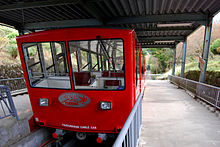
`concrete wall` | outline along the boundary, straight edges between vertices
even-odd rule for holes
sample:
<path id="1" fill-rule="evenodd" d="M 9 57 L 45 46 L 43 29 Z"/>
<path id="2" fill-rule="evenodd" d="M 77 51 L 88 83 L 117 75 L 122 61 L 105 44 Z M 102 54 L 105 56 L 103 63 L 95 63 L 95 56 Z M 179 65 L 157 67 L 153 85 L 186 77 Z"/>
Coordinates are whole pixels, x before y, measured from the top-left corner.
<path id="1" fill-rule="evenodd" d="M 23 77 L 23 71 L 20 65 L 0 65 L 0 79 L 16 78 Z M 11 90 L 14 90 L 26 88 L 26 84 L 25 84 L 24 80 L 20 79 L 22 80 L 10 81 L 4 81 L 0 82 L 0 85 L 4 85 L 9 86 Z"/>
<path id="2" fill-rule="evenodd" d="M 16 143 L 10 146 L 13 147 L 39 147 L 41 145 L 50 138 L 50 134 L 48 129 L 44 128 L 40 129 L 30 134 Z"/>
<path id="3" fill-rule="evenodd" d="M 0 131 L 0 147 L 9 147 L 7 146 L 14 147 L 38 147 L 44 142 L 49 139 L 51 133 L 45 128 L 44 128 L 34 131 L 32 134 L 29 129 L 28 119 L 24 119 L 22 120 L 16 121 L 16 119 L 12 117 L 8 118 L 10 119 L 0 120 L 1 124 Z M 5 123 L 2 125 L 3 121 Z"/>

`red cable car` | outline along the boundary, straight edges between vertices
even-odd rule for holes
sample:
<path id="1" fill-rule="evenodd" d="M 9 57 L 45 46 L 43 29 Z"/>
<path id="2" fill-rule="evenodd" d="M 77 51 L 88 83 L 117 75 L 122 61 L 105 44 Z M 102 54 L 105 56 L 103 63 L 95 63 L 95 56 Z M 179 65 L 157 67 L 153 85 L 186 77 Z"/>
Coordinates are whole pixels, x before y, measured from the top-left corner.
<path id="1" fill-rule="evenodd" d="M 62 135 L 63 130 L 74 131 L 79 139 L 84 139 L 86 133 L 99 133 L 97 141 L 103 139 L 110 134 L 117 134 L 121 130 L 139 95 L 144 86 L 144 77 L 145 65 L 143 55 L 140 46 L 137 42 L 134 31 L 125 29 L 89 28 L 72 28 L 70 29 L 63 29 L 44 31 L 23 35 L 17 37 L 17 43 L 29 95 L 33 111 L 34 119 L 37 125 L 57 129 L 55 136 Z"/>

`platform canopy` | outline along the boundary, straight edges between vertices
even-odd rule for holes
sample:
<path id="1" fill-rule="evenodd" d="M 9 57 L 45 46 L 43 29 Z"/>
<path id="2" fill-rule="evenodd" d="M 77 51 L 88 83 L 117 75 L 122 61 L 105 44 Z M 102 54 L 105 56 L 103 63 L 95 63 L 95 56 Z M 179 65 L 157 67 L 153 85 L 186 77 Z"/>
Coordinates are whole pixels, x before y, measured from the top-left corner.
<path id="1" fill-rule="evenodd" d="M 177 43 L 186 39 L 186 37 L 200 26 L 208 23 L 213 16 L 220 10 L 220 0 L 15 0 L 11 1 L 7 0 L 0 0 L 0 23 L 12 26 L 19 31 L 32 31 L 74 27 L 109 27 L 130 28 L 135 29 L 139 40 L 141 43 L 142 47 L 166 47 L 173 48 Z"/>

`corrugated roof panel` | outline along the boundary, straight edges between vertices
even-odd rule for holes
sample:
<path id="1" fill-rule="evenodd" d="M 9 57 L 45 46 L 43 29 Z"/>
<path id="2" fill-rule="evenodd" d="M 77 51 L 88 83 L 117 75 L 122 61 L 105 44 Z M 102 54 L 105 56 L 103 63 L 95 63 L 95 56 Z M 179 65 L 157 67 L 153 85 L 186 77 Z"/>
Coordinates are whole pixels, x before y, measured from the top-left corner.
<path id="1" fill-rule="evenodd" d="M 116 10 L 115 6 L 112 1 L 104 1 L 106 8 L 109 10 L 113 17 L 120 15 L 119 14 L 117 11 L 117 8 Z"/>
<path id="2" fill-rule="evenodd" d="M 112 2 L 117 11 L 119 15 L 117 16 L 124 16 L 125 14 L 125 13 L 124 9 L 123 9 L 121 4 L 119 0 L 112 0 Z"/>
<path id="3" fill-rule="evenodd" d="M 17 22 L 22 22 L 21 17 L 17 15 L 19 14 L 16 12 L 17 13 L 12 12 L 8 13 L 9 12 L 0 12 L 0 17 L 1 15 L 2 19 L 6 18 L 5 19 L 11 18 L 9 19 Z"/>
<path id="4" fill-rule="evenodd" d="M 84 9 L 81 5 L 77 4 L 76 5 L 71 4 L 66 6 L 69 6 L 72 11 L 74 11 L 75 14 L 79 16 L 78 17 L 82 19 L 83 18 L 91 18 L 92 16 L 88 11 Z"/>
<path id="5" fill-rule="evenodd" d="M 54 19 L 50 17 L 48 17 L 47 12 L 47 11 L 45 12 L 43 8 L 43 10 L 39 9 L 37 10 L 39 11 L 30 10 L 32 9 L 26 9 L 28 10 L 23 10 L 23 13 L 21 13 L 22 22 L 24 18 L 24 21 L 25 23 L 30 22 L 40 22 L 45 20 L 46 19 L 47 21 L 51 21 Z"/>
<path id="6" fill-rule="evenodd" d="M 188 35 L 201 25 L 199 24 L 204 22 L 207 14 L 212 15 L 218 12 L 220 8 L 220 0 L 88 0 L 84 1 L 70 0 L 65 0 L 61 1 L 53 0 L 48 1 L 44 0 L 22 0 L 10 1 L 0 0 L 0 22 L 8 22 L 11 26 L 15 21 L 16 25 L 22 26 L 27 24 L 30 26 L 33 22 L 37 27 L 36 23 L 42 23 L 41 27 L 43 27 L 45 23 L 53 21 L 54 22 L 58 21 L 59 22 L 65 21 L 68 23 L 72 21 L 77 20 L 76 22 L 81 21 L 80 25 L 87 26 L 83 21 L 88 22 L 91 27 L 94 21 L 94 25 L 100 24 L 119 27 L 124 27 L 134 29 L 138 31 L 137 34 L 142 36 L 149 37 L 174 36 L 181 36 L 180 39 Z M 175 23 L 179 24 L 185 22 L 190 22 L 191 26 L 176 26 L 160 28 L 156 25 L 159 23 Z M 193 20 L 187 21 L 185 19 L 188 15 L 192 19 L 196 19 L 192 14 L 199 14 L 199 20 Z M 172 20 L 168 21 L 162 17 L 163 15 L 167 17 L 172 17 Z M 176 14 L 184 14 L 184 21 L 183 21 L 181 16 Z M 55 28 L 59 28 L 60 23 L 57 23 Z M 112 20 L 117 20 L 112 23 L 106 23 Z M 116 23 L 122 19 L 121 17 L 124 17 L 120 23 Z M 160 18 L 166 20 L 159 22 Z M 149 21 L 149 19 L 154 19 L 154 21 Z M 51 25 L 49 29 L 54 28 Z M 145 29 L 148 31 L 143 31 Z"/>
<path id="7" fill-rule="evenodd" d="M 125 12 L 126 16 L 132 16 L 132 14 L 131 10 L 130 5 L 129 5 L 127 0 L 119 0 L 120 4 L 121 2 L 122 7 Z"/>

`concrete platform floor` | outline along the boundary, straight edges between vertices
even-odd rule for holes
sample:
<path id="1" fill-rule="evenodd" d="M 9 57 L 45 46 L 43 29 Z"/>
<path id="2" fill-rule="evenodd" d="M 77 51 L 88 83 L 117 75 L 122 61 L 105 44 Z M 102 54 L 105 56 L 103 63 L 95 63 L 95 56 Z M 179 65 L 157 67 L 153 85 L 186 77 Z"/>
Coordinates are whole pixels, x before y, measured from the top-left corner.
<path id="1" fill-rule="evenodd" d="M 49 131 L 45 128 L 37 130 L 33 132 L 30 132 L 28 120 L 32 117 L 33 114 L 28 94 L 23 94 L 25 95 L 20 95 L 13 97 L 13 100 L 18 113 L 19 121 L 18 121 L 13 117 L 12 116 L 2 119 L 0 119 L 0 147 L 38 147 L 44 142 L 49 139 L 50 135 Z"/>
<path id="2" fill-rule="evenodd" d="M 31 106 L 30 103 L 29 98 L 27 94 L 23 95 L 21 95 L 14 97 L 13 98 L 14 103 L 18 113 L 19 121 L 18 121 L 13 117 L 12 116 L 2 119 L 0 119 L 0 147 L 3 146 L 9 146 L 17 141 L 21 138 L 25 136 L 30 133 L 29 130 L 28 120 L 31 118 L 32 114 Z M 3 110 L 1 109 L 0 109 L 1 112 Z"/>
<path id="3" fill-rule="evenodd" d="M 197 101 L 187 94 L 184 90 L 180 89 L 166 81 L 162 81 L 156 80 L 155 81 L 149 80 L 146 87 L 145 94 L 143 100 L 143 123 L 140 141 L 139 147 L 220 147 L 220 118 L 213 113 L 207 109 Z"/>

